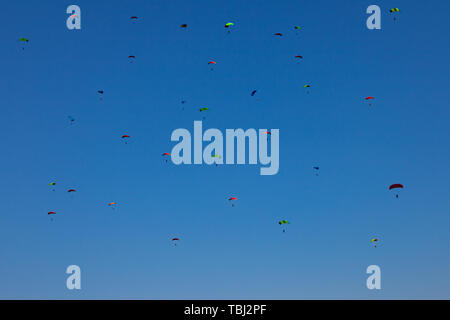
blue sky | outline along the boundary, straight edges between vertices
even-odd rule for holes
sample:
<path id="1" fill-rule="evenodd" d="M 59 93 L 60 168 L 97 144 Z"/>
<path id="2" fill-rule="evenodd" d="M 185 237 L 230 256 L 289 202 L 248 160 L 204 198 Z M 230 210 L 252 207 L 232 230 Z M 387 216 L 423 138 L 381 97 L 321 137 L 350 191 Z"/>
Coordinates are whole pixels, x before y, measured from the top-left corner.
<path id="1" fill-rule="evenodd" d="M 66 2 L 54 1 L 4 3 L 0 12 L 2 48 L 0 52 L 1 143 L 0 218 L 0 299 L 450 299 L 449 166 L 449 90 L 448 1 L 252 1 L 89 1 Z M 172 151 L 171 132 L 179 127 L 193 130 L 193 120 L 202 120 L 198 108 L 210 107 L 203 128 L 280 128 L 280 172 L 275 176 L 260 176 L 258 166 L 177 166 L 163 161 L 160 154 Z M 382 290 L 367 290 L 365 269 L 373 263 L 382 267 Z M 82 269 L 82 290 L 67 291 L 65 269 L 73 263 Z M 366 8 L 373 3 L 382 8 L 382 30 L 366 29 Z M 66 29 L 66 8 L 73 3 L 81 6 L 82 30 Z M 387 188 L 393 183 L 405 184 L 398 200 Z M 285 234 L 276 223 L 282 218 L 292 222 Z M 402 11 L 395 23 L 387 10 L 396 6 Z M 233 194 L 240 199 L 233 208 L 226 199 Z M 31 39 L 23 51 L 18 39 L 22 36 Z M 377 249 L 368 244 L 373 236 L 381 238 Z M 229 35 L 223 26 L 231 20 L 236 24 Z M 376 97 L 371 107 L 364 103 L 365 96 Z M 120 137 L 125 133 L 132 137 L 126 146 Z M 173 236 L 181 239 L 177 248 L 169 241 Z M 210 59 L 218 62 L 212 72 L 207 64 Z M 315 176 L 311 167 L 320 166 L 320 176 Z M 57 213 L 52 222 L 46 214 L 49 210 Z M 308 82 L 312 86 L 308 95 L 302 87 Z M 97 90 L 105 90 L 103 101 L 99 100 Z M 135 14 L 140 19 L 134 24 L 128 19 Z M 54 193 L 48 185 L 53 180 L 57 183 Z M 129 54 L 137 56 L 134 64 L 128 61 Z M 114 211 L 108 205 L 112 200 L 118 204 Z M 304 29 L 296 34 L 293 28 L 296 24 Z M 300 62 L 293 58 L 298 54 L 305 56 Z M 186 30 L 178 28 L 181 23 L 189 24 Z M 69 188 L 76 188 L 76 194 L 67 194 Z M 76 118 L 71 126 L 67 116 Z"/>

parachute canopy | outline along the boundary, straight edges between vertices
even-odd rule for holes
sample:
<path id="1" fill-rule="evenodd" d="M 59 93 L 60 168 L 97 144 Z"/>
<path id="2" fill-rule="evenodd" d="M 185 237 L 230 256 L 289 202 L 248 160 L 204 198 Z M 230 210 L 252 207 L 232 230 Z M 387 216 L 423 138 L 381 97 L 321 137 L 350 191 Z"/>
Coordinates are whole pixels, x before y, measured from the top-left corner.
<path id="1" fill-rule="evenodd" d="M 274 33 L 275 36 L 280 36 L 281 38 L 282 34 L 283 33 Z"/>
<path id="2" fill-rule="evenodd" d="M 280 225 L 287 224 L 291 224 L 286 220 L 282 220 L 277 223 Z"/>
<path id="3" fill-rule="evenodd" d="M 233 200 L 237 200 L 237 198 L 235 197 L 231 197 L 228 199 L 229 201 Z"/>
<path id="4" fill-rule="evenodd" d="M 398 188 L 403 188 L 405 187 L 401 184 L 393 184 L 389 186 L 389 190 L 395 189 Z"/>
<path id="5" fill-rule="evenodd" d="M 170 155 L 170 153 L 163 153 L 162 156 L 166 156 Z"/>
<path id="6" fill-rule="evenodd" d="M 200 112 L 209 110 L 209 108 L 207 107 L 202 107 L 204 108 L 200 108 Z"/>
<path id="7" fill-rule="evenodd" d="M 48 185 L 53 186 L 57 185 L 56 184 L 55 182 L 52 182 Z"/>
<path id="8" fill-rule="evenodd" d="M 399 8 L 393 8 L 388 11 L 391 13 L 396 12 L 400 12 Z"/>
<path id="9" fill-rule="evenodd" d="M 210 61 L 209 60 L 208 65 L 211 64 L 218 64 L 214 61 Z"/>
<path id="10" fill-rule="evenodd" d="M 378 238 L 374 238 L 370 240 L 371 244 L 373 242 L 378 242 Z"/>
<path id="11" fill-rule="evenodd" d="M 182 24 L 181 23 L 180 28 L 187 28 L 188 25 L 186 24 Z"/>
<path id="12" fill-rule="evenodd" d="M 76 192 L 76 190 L 74 189 L 70 189 L 66 192 L 72 193 L 70 192 Z"/>
<path id="13" fill-rule="evenodd" d="M 298 58 L 303 59 L 303 56 L 299 55 L 296 55 L 295 58 Z"/>
<path id="14" fill-rule="evenodd" d="M 110 206 L 117 204 L 114 202 L 111 202 L 107 205 Z"/>
<path id="15" fill-rule="evenodd" d="M 366 100 L 372 100 L 375 98 L 371 96 L 369 96 L 364 99 Z"/>
<path id="16" fill-rule="evenodd" d="M 128 135 L 124 135 L 123 134 L 122 139 L 126 138 L 130 138 L 130 136 Z"/>
<path id="17" fill-rule="evenodd" d="M 23 37 L 18 40 L 20 41 L 27 42 L 28 44 L 29 40 L 30 39 L 26 38 Z"/>
<path id="18" fill-rule="evenodd" d="M 256 94 L 257 90 L 253 90 L 251 94 L 251 96 L 254 96 Z"/>
<path id="19" fill-rule="evenodd" d="M 57 214 L 53 211 L 51 211 L 47 213 L 49 214 L 47 215 L 55 214 Z"/>
<path id="20" fill-rule="evenodd" d="M 226 23 L 224 27 L 227 28 L 231 27 L 229 26 L 234 26 L 234 23 L 233 22 L 229 22 L 227 23 Z"/>
<path id="21" fill-rule="evenodd" d="M 139 18 L 136 16 L 131 16 L 130 19 L 132 20 L 136 20 Z"/>
<path id="22" fill-rule="evenodd" d="M 308 85 L 304 85 L 303 88 L 309 88 L 311 86 L 307 84 Z"/>
<path id="23" fill-rule="evenodd" d="M 172 241 L 179 241 L 181 239 L 177 238 L 172 238 Z"/>
<path id="24" fill-rule="evenodd" d="M 299 26 L 294 26 L 294 29 L 297 30 L 301 30 L 301 27 Z"/>

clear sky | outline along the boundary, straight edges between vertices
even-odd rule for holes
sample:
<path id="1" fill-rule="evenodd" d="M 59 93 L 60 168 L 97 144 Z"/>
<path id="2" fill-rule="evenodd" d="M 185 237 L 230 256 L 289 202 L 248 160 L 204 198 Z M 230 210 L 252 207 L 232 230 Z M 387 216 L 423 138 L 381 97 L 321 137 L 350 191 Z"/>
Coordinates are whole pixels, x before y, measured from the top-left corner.
<path id="1" fill-rule="evenodd" d="M 0 208 L 0 298 L 81 299 L 450 299 L 450 199 L 449 16 L 450 1 L 302 1 L 231 0 L 225 1 L 69 1 L 3 1 L 0 13 L 0 103 L 1 107 Z M 260 176 L 260 165 L 175 165 L 164 161 L 160 154 L 172 151 L 171 132 L 179 127 L 193 131 L 193 120 L 203 120 L 198 108 L 210 107 L 203 128 L 280 129 L 280 172 L 275 176 Z M 72 264 L 82 267 L 82 291 L 67 290 L 65 269 Z M 367 290 L 365 269 L 374 263 L 382 268 L 382 290 Z M 366 29 L 366 8 L 373 3 L 382 8 L 382 30 Z M 66 29 L 66 8 L 73 3 L 81 6 L 81 30 Z M 405 184 L 397 199 L 387 188 L 394 183 Z M 284 234 L 277 223 L 281 218 L 292 222 Z M 391 7 L 401 8 L 396 22 L 388 12 Z M 233 208 L 226 199 L 231 196 L 240 198 Z M 230 21 L 236 24 L 229 34 L 223 25 Z M 373 236 L 381 239 L 376 249 L 369 242 Z M 207 64 L 210 59 L 218 62 L 212 72 Z M 174 236 L 181 239 L 176 248 L 170 241 Z M 121 138 L 124 133 L 131 136 L 128 145 Z M 315 177 L 312 167 L 320 166 L 320 175 Z M 31 40 L 22 49 L 21 36 Z M 376 97 L 370 107 L 363 98 Z M 112 201 L 118 203 L 115 211 L 107 204 Z M 105 90 L 102 102 L 96 90 Z M 140 19 L 134 23 L 128 18 L 135 15 Z M 302 85 L 311 84 L 309 95 Z M 53 221 L 46 214 L 55 210 Z M 48 184 L 56 181 L 55 192 Z M 137 56 L 131 64 L 128 55 Z M 71 126 L 68 115 L 76 120 Z M 294 25 L 303 27 L 295 33 Z"/>

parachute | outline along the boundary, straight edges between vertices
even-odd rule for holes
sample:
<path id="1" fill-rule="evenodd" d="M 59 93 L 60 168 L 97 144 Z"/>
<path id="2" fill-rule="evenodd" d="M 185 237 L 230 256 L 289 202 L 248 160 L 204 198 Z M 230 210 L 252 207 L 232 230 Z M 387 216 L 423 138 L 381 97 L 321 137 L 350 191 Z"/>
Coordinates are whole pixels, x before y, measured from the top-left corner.
<path id="1" fill-rule="evenodd" d="M 163 157 L 166 156 L 170 156 L 170 153 L 163 153 L 162 155 Z M 168 161 L 167 157 L 165 160 L 166 164 Z"/>
<path id="2" fill-rule="evenodd" d="M 128 135 L 124 135 L 120 138 L 125 139 L 129 139 L 131 137 Z M 127 144 L 127 141 L 125 140 L 125 144 Z"/>
<path id="3" fill-rule="evenodd" d="M 69 193 L 76 192 L 76 190 L 74 189 L 69 189 L 67 192 Z"/>
<path id="4" fill-rule="evenodd" d="M 177 245 L 175 241 L 179 241 L 181 239 L 174 237 L 176 238 L 172 238 L 172 242 L 173 242 L 175 246 Z"/>
<path id="5" fill-rule="evenodd" d="M 313 169 L 315 173 L 316 176 L 320 175 L 319 174 L 319 170 L 320 168 L 316 166 L 317 167 L 313 167 Z"/>
<path id="6" fill-rule="evenodd" d="M 26 38 L 23 37 L 19 39 L 20 42 L 24 44 L 24 46 L 22 46 L 22 50 L 26 49 L 25 48 L 25 44 L 26 44 L 30 41 L 28 40 L 30 39 Z"/>
<path id="7" fill-rule="evenodd" d="M 277 223 L 281 226 L 283 226 L 285 224 L 291 224 L 286 220 L 282 220 Z M 287 229 L 283 228 L 283 232 L 287 231 L 285 230 Z"/>
<path id="8" fill-rule="evenodd" d="M 375 248 L 376 248 L 376 243 L 379 241 L 378 238 L 374 238 L 370 240 L 370 243 L 373 243 Z"/>
<path id="9" fill-rule="evenodd" d="M 400 12 L 399 8 L 392 8 L 388 11 L 394 15 L 393 17 L 394 23 L 396 20 L 395 12 L 396 14 L 396 12 Z"/>
<path id="10" fill-rule="evenodd" d="M 51 212 L 48 212 L 48 216 L 54 215 L 57 213 L 53 211 L 49 211 Z M 53 221 L 53 218 L 51 218 L 51 221 Z"/>
<path id="11" fill-rule="evenodd" d="M 75 120 L 73 117 L 69 116 L 68 117 L 68 118 L 70 122 L 71 126 L 74 122 Z"/>
<path id="12" fill-rule="evenodd" d="M 402 189 L 405 187 L 401 184 L 393 184 L 389 186 L 389 190 L 396 189 Z M 399 194 L 397 192 L 396 197 L 397 198 L 399 198 Z"/>
<path id="13" fill-rule="evenodd" d="M 374 100 L 374 97 L 370 96 L 366 97 L 365 100 L 369 102 L 369 106 L 370 106 L 373 104 L 369 101 Z"/>
<path id="14" fill-rule="evenodd" d="M 181 23 L 180 28 L 187 28 L 188 25 L 186 24 L 182 24 Z"/>
<path id="15" fill-rule="evenodd" d="M 211 66 L 211 71 L 214 70 L 213 66 L 217 64 L 216 62 L 211 60 L 212 61 L 207 62 L 209 63 L 207 64 Z"/>
<path id="16" fill-rule="evenodd" d="M 115 210 L 116 203 L 115 202 L 112 202 L 108 203 L 108 206 L 112 208 L 112 210 Z"/>
<path id="17" fill-rule="evenodd" d="M 282 34 L 283 33 L 274 33 L 275 36 L 280 36 L 281 38 Z"/>
<path id="18" fill-rule="evenodd" d="M 304 88 L 308 88 L 312 87 L 308 84 L 307 84 L 302 87 Z M 308 95 L 309 94 L 309 90 L 307 90 Z"/>
<path id="19" fill-rule="evenodd" d="M 207 111 L 210 109 L 208 107 L 204 107 L 199 109 L 201 111 L 199 112 Z"/>
<path id="20" fill-rule="evenodd" d="M 297 30 L 301 30 L 301 27 L 299 26 L 294 26 L 294 29 Z"/>
<path id="21" fill-rule="evenodd" d="M 130 55 L 129 57 L 128 55 L 128 58 L 130 61 L 131 64 L 135 59 L 136 57 L 134 55 Z"/>
<path id="22" fill-rule="evenodd" d="M 254 96 L 256 94 L 257 90 L 253 90 L 251 94 L 251 96 Z"/>
<path id="23" fill-rule="evenodd" d="M 55 182 L 51 182 L 49 185 L 53 187 L 52 191 L 55 191 L 54 185 L 55 187 L 56 183 Z"/>
<path id="24" fill-rule="evenodd" d="M 229 31 L 230 27 L 235 25 L 234 24 L 233 22 L 229 22 L 227 23 L 226 23 L 224 27 L 229 30 L 227 32 L 228 33 L 232 32 L 231 31 L 230 29 Z"/>
<path id="25" fill-rule="evenodd" d="M 296 55 L 295 58 L 298 58 L 303 59 L 303 56 L 299 55 Z"/>
<path id="26" fill-rule="evenodd" d="M 136 20 L 139 18 L 136 16 L 131 16 L 130 19 L 132 20 Z"/>
<path id="27" fill-rule="evenodd" d="M 235 201 L 239 200 L 235 197 L 230 197 L 228 200 L 232 203 L 232 207 L 233 207 L 236 205 L 232 202 L 230 201 Z"/>

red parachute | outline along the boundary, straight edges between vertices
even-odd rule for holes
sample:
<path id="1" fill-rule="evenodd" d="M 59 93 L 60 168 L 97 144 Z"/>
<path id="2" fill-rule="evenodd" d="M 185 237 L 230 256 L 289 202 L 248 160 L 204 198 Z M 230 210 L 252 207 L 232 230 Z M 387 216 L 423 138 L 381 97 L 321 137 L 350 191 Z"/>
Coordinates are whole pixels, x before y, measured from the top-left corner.
<path id="1" fill-rule="evenodd" d="M 393 184 L 389 186 L 389 190 L 391 190 L 397 188 L 403 188 L 405 187 L 401 184 Z"/>
<path id="2" fill-rule="evenodd" d="M 48 215 L 56 214 L 57 213 L 53 211 L 49 211 L 51 212 L 48 212 Z"/>
<path id="3" fill-rule="evenodd" d="M 66 192 L 72 193 L 70 192 L 76 192 L 76 190 L 74 189 L 70 189 Z"/>
<path id="4" fill-rule="evenodd" d="M 389 186 L 389 190 L 401 188 L 399 189 L 403 189 L 405 187 L 401 184 L 393 184 Z M 396 198 L 399 198 L 398 192 L 396 195 Z"/>

